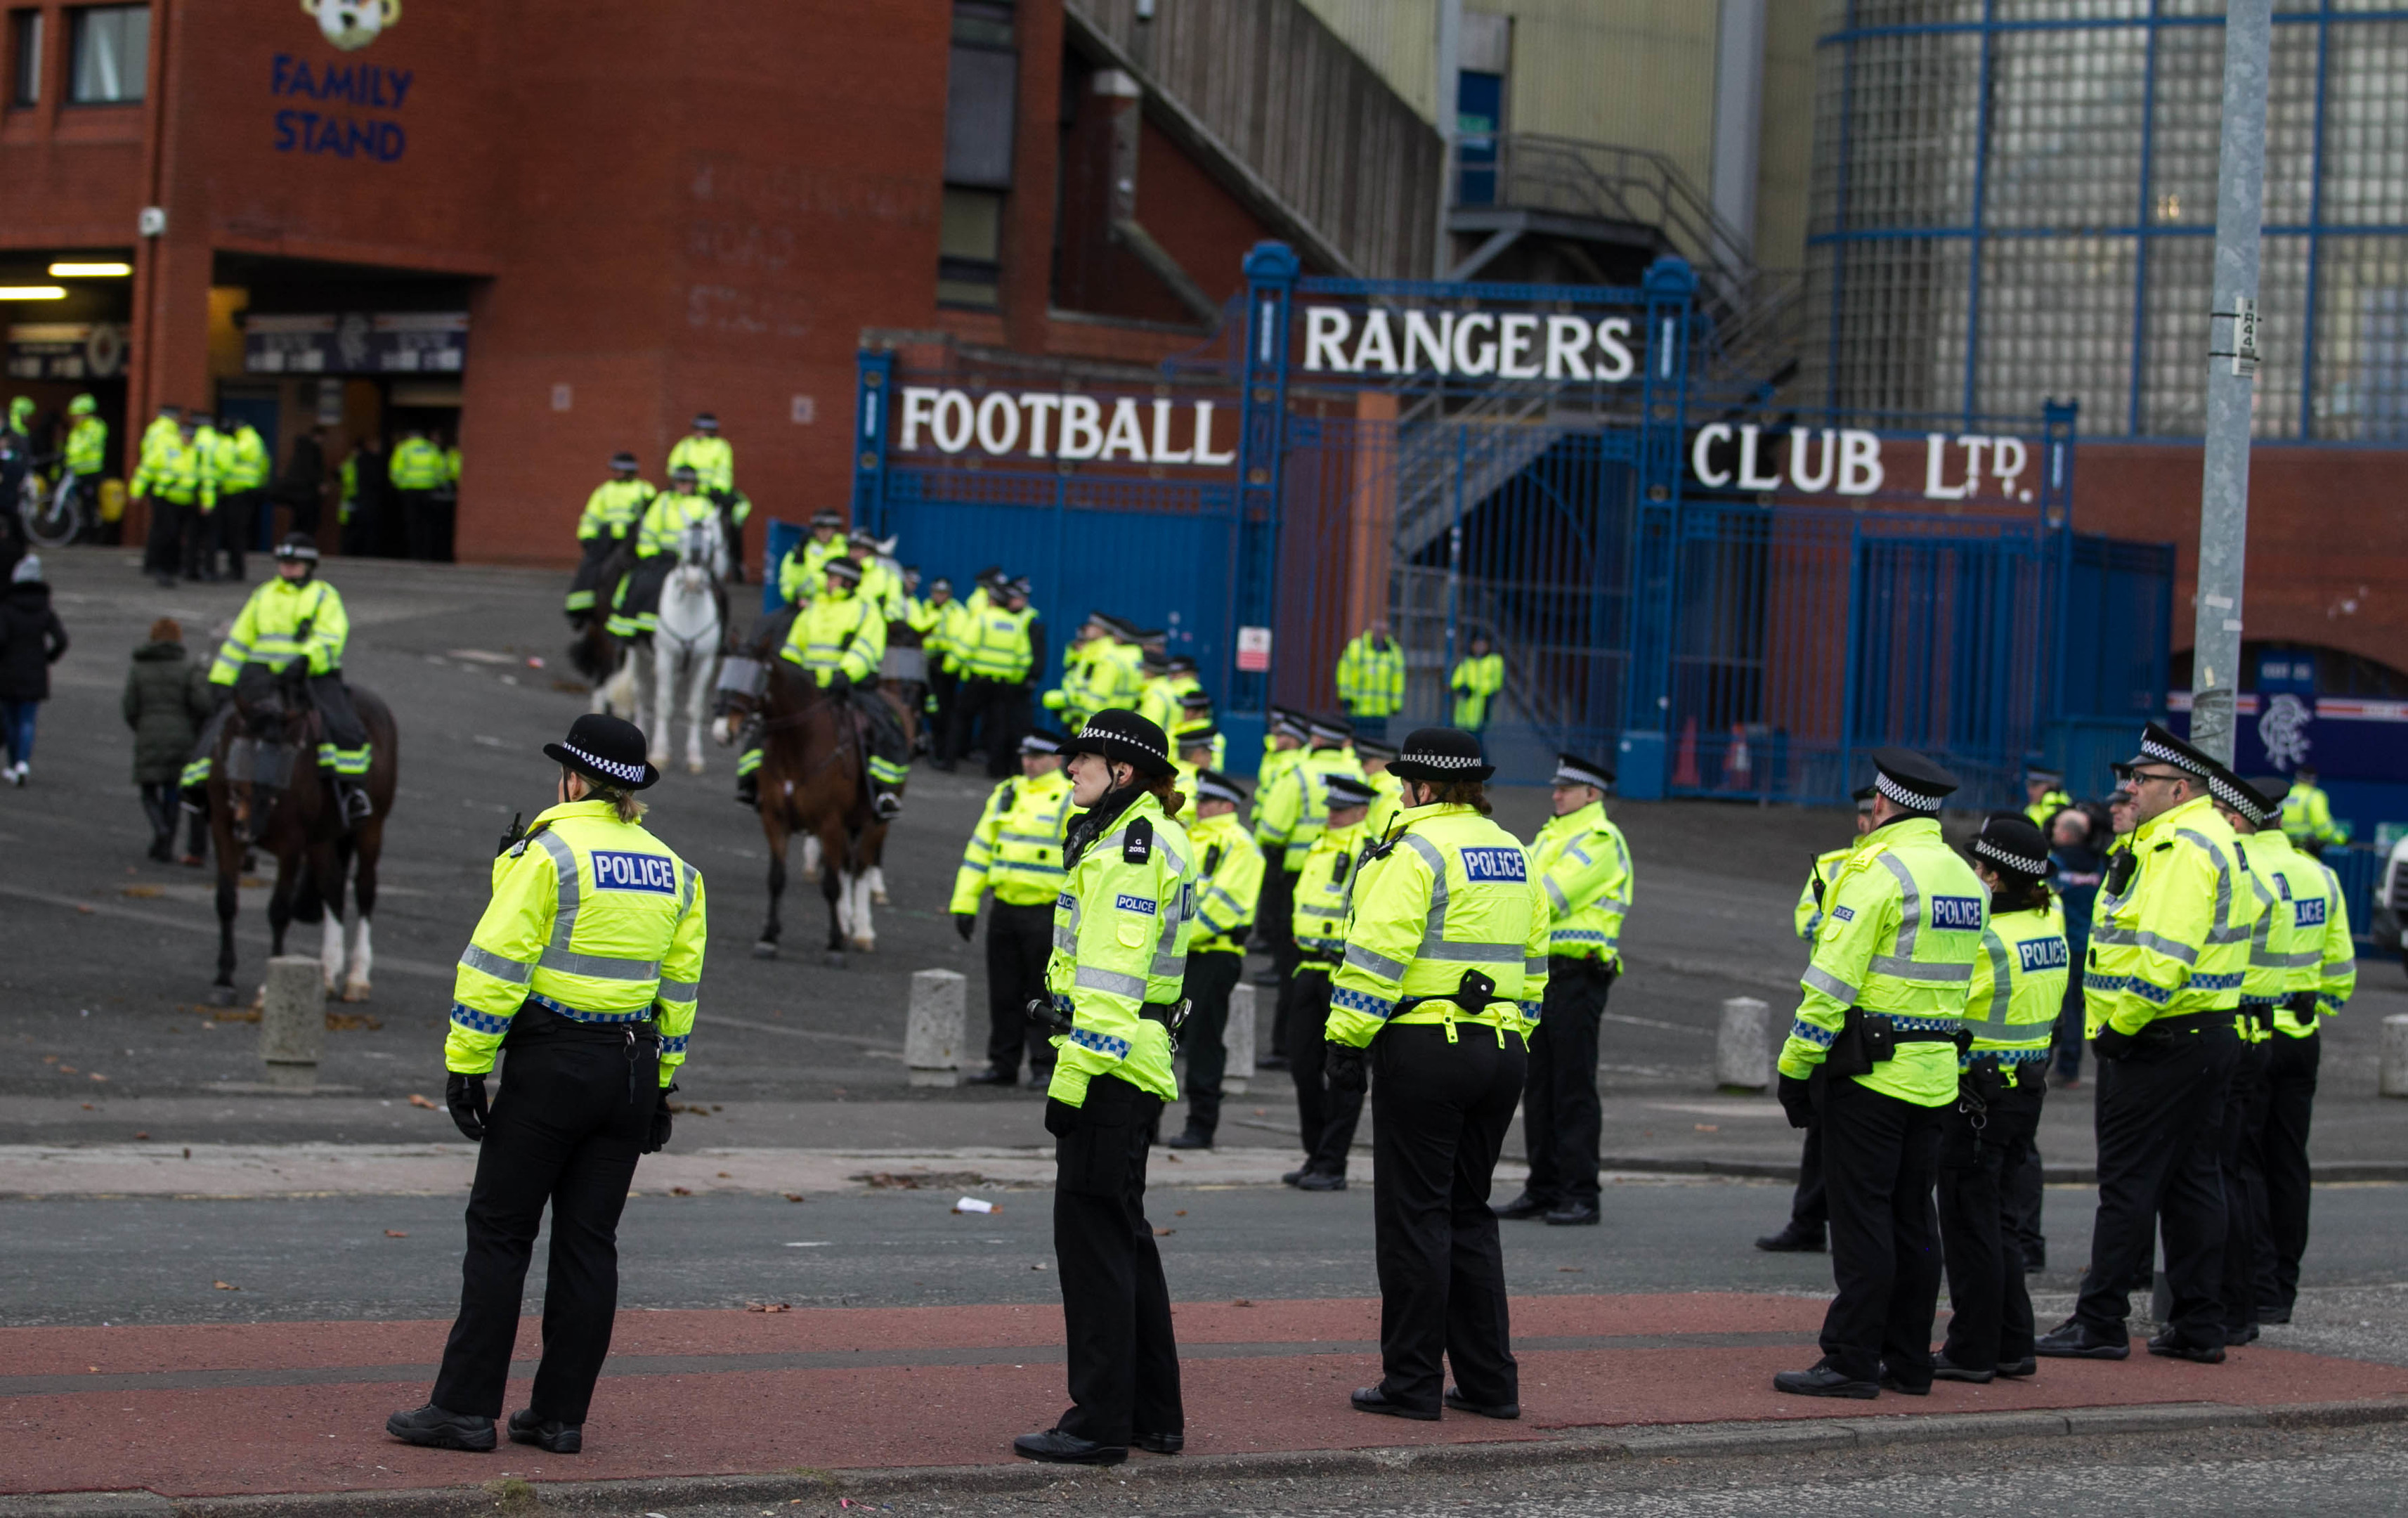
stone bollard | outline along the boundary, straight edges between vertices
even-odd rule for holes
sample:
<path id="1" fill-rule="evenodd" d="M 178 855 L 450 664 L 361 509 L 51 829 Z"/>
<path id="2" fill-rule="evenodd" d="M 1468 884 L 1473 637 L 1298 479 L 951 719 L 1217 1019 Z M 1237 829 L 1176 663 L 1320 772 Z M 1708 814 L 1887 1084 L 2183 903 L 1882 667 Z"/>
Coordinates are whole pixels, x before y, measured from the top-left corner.
<path id="1" fill-rule="evenodd" d="M 2384 1018 L 2381 1032 L 2379 1094 L 2388 1097 L 2408 1097 L 2408 1014 L 2399 1014 Z"/>
<path id="2" fill-rule="evenodd" d="M 1773 1053 L 1770 1038 L 1768 1003 L 1755 997 L 1727 998 L 1722 1004 L 1715 1059 L 1715 1078 L 1718 1088 L 1762 1092 L 1769 1087 Z"/>
<path id="3" fill-rule="evenodd" d="M 1246 1095 L 1256 1070 L 1256 989 L 1250 984 L 1240 983 L 1231 992 L 1228 1016 L 1223 1038 L 1226 1058 L 1223 1087 L 1226 1096 Z"/>
<path id="4" fill-rule="evenodd" d="M 965 1027 L 966 978 L 960 973 L 943 969 L 928 969 L 913 973 L 907 1024 L 906 1059 L 910 1087 L 956 1087 L 962 1082 L 960 1065 Z"/>
<path id="5" fill-rule="evenodd" d="M 307 1091 L 314 1086 L 324 1042 L 325 1013 L 322 967 L 316 958 L 290 955 L 271 958 L 267 963 L 262 1007 L 260 1046 L 267 1085 Z"/>

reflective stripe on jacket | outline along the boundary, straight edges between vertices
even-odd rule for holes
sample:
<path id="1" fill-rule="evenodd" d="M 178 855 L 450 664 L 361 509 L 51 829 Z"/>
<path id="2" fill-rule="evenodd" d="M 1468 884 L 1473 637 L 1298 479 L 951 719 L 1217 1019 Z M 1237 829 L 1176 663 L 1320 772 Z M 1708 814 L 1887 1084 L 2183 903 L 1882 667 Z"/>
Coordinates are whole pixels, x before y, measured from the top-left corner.
<path id="1" fill-rule="evenodd" d="M 1140 1014 L 1145 1004 L 1174 1005 L 1182 995 L 1196 863 L 1191 840 L 1151 794 L 1140 794 L 1071 866 L 1056 902 L 1046 986 L 1055 1004 L 1072 1018 L 1073 1029 L 1052 1039 L 1059 1054 L 1047 1094 L 1073 1107 L 1082 1106 L 1093 1076 L 1114 1074 L 1168 1102 L 1178 1099 L 1167 1025 Z M 1140 863 L 1126 858 L 1128 829 L 1142 819 L 1150 826 L 1152 839 Z"/>
<path id="2" fill-rule="evenodd" d="M 1815 857 L 1810 869 L 1810 879 L 1801 891 L 1793 911 L 1794 931 L 1800 939 L 1811 943 L 1824 919 L 1823 903 L 1839 870 L 1855 850 L 1851 847 L 1826 852 Z M 1815 888 L 1818 881 L 1824 890 L 1819 895 Z"/>
<path id="3" fill-rule="evenodd" d="M 823 589 L 825 566 L 830 560 L 846 555 L 847 546 L 841 535 L 833 535 L 824 544 L 813 537 L 807 537 L 786 554 L 780 566 L 778 581 L 781 596 L 787 603 L 809 601 Z"/>
<path id="4" fill-rule="evenodd" d="M 999 903 L 1027 907 L 1053 901 L 1063 882 L 1062 849 L 1070 808 L 1071 780 L 1059 766 L 1042 775 L 1008 780 L 995 788 L 969 839 L 956 875 L 950 909 L 955 914 L 976 912 L 982 893 L 991 889 Z"/>
<path id="5" fill-rule="evenodd" d="M 1294 891 L 1291 925 L 1301 961 L 1333 968 L 1344 953 L 1347 921 L 1358 858 L 1367 837 L 1360 823 L 1344 828 L 1326 829 L 1308 850 Z"/>
<path id="6" fill-rule="evenodd" d="M 2087 956 L 2084 985 L 2086 1034 L 2093 1038 L 2110 1023 L 2122 1032 L 2137 1034 L 2155 1020 L 2204 1012 L 2232 1012 L 2239 1005 L 2259 903 L 2246 878 L 2236 837 L 2207 797 L 2202 795 L 2141 823 L 2128 845 L 2138 865 L 2123 894 L 2113 897 L 2102 888 Z"/>
<path id="7" fill-rule="evenodd" d="M 2273 1005 L 2273 1030 L 2296 1038 L 2316 1031 L 2321 1013 L 2337 1010 L 2355 990 L 2355 946 L 2351 938 L 2346 904 L 2333 872 L 2319 860 L 2295 848 L 2281 830 L 2265 829 L 2243 838 L 2241 846 L 2252 874 L 2268 891 L 2259 897 L 2263 915 L 2252 934 L 2250 967 L 2243 987 L 2243 1004 L 2259 999 Z M 2290 999 L 2302 992 L 2316 995 L 2318 1010 L 2302 1018 L 2291 1009 Z"/>
<path id="8" fill-rule="evenodd" d="M 1400 646 L 1392 638 L 1377 642 L 1369 631 L 1357 635 L 1343 650 L 1335 674 L 1339 698 L 1352 715 L 1382 717 L 1393 715 L 1402 709 L 1404 686 L 1404 656 Z"/>
<path id="9" fill-rule="evenodd" d="M 394 449 L 389 468 L 391 480 L 396 490 L 431 491 L 446 481 L 447 469 L 442 451 L 426 438 L 406 438 Z"/>
<path id="10" fill-rule="evenodd" d="M 717 507 L 701 494 L 680 494 L 672 491 L 656 494 L 643 511 L 636 550 L 638 559 L 680 552 L 683 534 L 688 527 L 713 523 L 717 518 Z"/>
<path id="11" fill-rule="evenodd" d="M 656 1021 L 661 1038 L 659 1081 L 665 1088 L 683 1061 L 695 1020 L 707 939 L 707 916 L 701 874 L 638 823 L 621 822 L 608 801 L 585 800 L 554 807 L 538 815 L 531 837 L 494 861 L 491 900 L 459 961 L 445 1051 L 447 1069 L 468 1074 L 488 1071 L 520 1006 L 528 1000 L 580 1022 Z"/>
<path id="12" fill-rule="evenodd" d="M 96 417 L 87 416 L 78 421 L 70 430 L 65 445 L 65 462 L 70 471 L 79 475 L 93 475 L 102 473 L 106 466 L 106 449 L 108 431 L 108 424 Z"/>
<path id="13" fill-rule="evenodd" d="M 697 432 L 682 437 L 674 445 L 667 456 L 666 467 L 671 469 L 682 465 L 693 467 L 696 471 L 698 490 L 705 493 L 712 491 L 733 492 L 733 448 L 724 437 Z"/>
<path id="14" fill-rule="evenodd" d="M 1189 838 L 1199 857 L 1196 895 L 1197 932 L 1189 952 L 1241 952 L 1241 945 L 1231 936 L 1254 924 L 1264 867 L 1262 853 L 1233 811 L 1197 820 L 1189 830 Z"/>
<path id="15" fill-rule="evenodd" d="M 347 614 L 340 595 L 331 584 L 314 578 L 298 585 L 279 576 L 261 584 L 250 596 L 217 653 L 208 677 L 212 684 L 233 685 L 246 663 L 259 663 L 279 673 L 296 657 L 306 656 L 309 675 L 328 674 L 341 666 L 348 635 Z"/>
<path id="16" fill-rule="evenodd" d="M 2280 807 L 2280 828 L 2296 845 L 2313 842 L 2322 846 L 2347 841 L 2349 829 L 2334 822 L 2328 795 L 2319 787 L 2295 781 Z"/>
<path id="17" fill-rule="evenodd" d="M 1028 628 L 1037 616 L 1033 609 L 1024 608 L 1017 612 L 996 605 L 982 612 L 971 628 L 972 640 L 962 654 L 965 675 L 1012 683 L 1025 678 L 1034 657 Z"/>
<path id="18" fill-rule="evenodd" d="M 1257 793 L 1256 839 L 1268 857 L 1277 856 L 1283 868 L 1291 872 L 1302 869 L 1306 854 L 1327 824 L 1326 780 L 1336 774 L 1362 780 L 1361 766 L 1350 751 L 1341 747 L 1320 747 L 1297 752 L 1274 780 L 1263 782 Z"/>
<path id="19" fill-rule="evenodd" d="M 577 536 L 581 542 L 605 534 L 614 538 L 624 538 L 637 526 L 657 492 L 653 486 L 641 479 L 624 480 L 612 479 L 604 481 L 591 493 L 578 523 Z"/>
<path id="20" fill-rule="evenodd" d="M 886 623 L 877 607 L 850 592 L 818 596 L 794 621 L 780 656 L 812 672 L 817 684 L 825 687 L 834 672 L 840 670 L 856 685 L 878 672 L 885 652 Z"/>
<path id="21" fill-rule="evenodd" d="M 1618 935 L 1633 896 L 1633 874 L 1625 838 L 1607 816 L 1601 802 L 1592 802 L 1569 814 L 1550 819 L 1533 840 L 1529 851 L 1533 868 L 1550 909 L 1549 953 L 1599 961 L 1610 967 L 1619 966 Z"/>
<path id="22" fill-rule="evenodd" d="M 2025 910 L 1994 915 L 1981 937 L 1982 952 L 1973 962 L 1963 1015 L 1972 1031 L 1972 1053 L 1999 1052 L 2004 1064 L 2046 1059 L 2071 968 L 2061 905 L 2052 897 L 2046 910 Z"/>
<path id="23" fill-rule="evenodd" d="M 1455 695 L 1453 716 L 1454 725 L 1468 729 L 1479 729 L 1488 721 L 1490 702 L 1501 689 L 1503 679 L 1502 656 L 1494 652 L 1484 656 L 1468 657 L 1458 662 L 1450 675 L 1450 689 Z"/>

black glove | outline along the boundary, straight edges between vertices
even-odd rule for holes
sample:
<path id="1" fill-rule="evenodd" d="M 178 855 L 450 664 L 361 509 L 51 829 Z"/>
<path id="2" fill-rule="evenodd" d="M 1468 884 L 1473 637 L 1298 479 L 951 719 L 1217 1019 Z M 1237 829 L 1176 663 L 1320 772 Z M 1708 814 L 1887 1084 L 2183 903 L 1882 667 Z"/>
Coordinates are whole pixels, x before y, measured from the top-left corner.
<path id="1" fill-rule="evenodd" d="M 1810 1081 L 1783 1074 L 1777 1080 L 1777 1096 L 1793 1129 L 1806 1129 L 1812 1124 L 1814 1115 Z"/>
<path id="2" fill-rule="evenodd" d="M 1362 1048 L 1333 1041 L 1326 1045 L 1323 1077 L 1326 1089 L 1334 1092 L 1361 1094 L 1368 1089 L 1367 1051 Z"/>
<path id="3" fill-rule="evenodd" d="M 452 1072 L 448 1075 L 446 1086 L 446 1106 L 457 1127 L 468 1140 L 480 1142 L 486 1132 L 489 1115 L 483 1075 Z"/>
<path id="4" fill-rule="evenodd" d="M 832 695 L 841 695 L 848 692 L 853 684 L 851 677 L 841 670 L 831 671 L 825 689 Z"/>
<path id="5" fill-rule="evenodd" d="M 975 938 L 977 917 L 975 912 L 953 914 L 955 930 L 959 938 L 967 943 Z"/>
<path id="6" fill-rule="evenodd" d="M 2096 1055 L 2102 1060 L 2120 1061 L 2128 1055 L 2140 1043 L 2138 1036 L 2120 1031 L 2110 1024 L 2102 1026 L 2093 1039 L 2093 1046 Z"/>
<path id="7" fill-rule="evenodd" d="M 1072 1018 L 1058 1010 L 1048 997 L 1031 997 L 1025 1004 L 1025 1014 L 1028 1021 L 1050 1033 L 1068 1033 L 1074 1025 Z"/>
<path id="8" fill-rule="evenodd" d="M 673 1083 L 660 1091 L 651 1120 L 649 1133 L 641 1153 L 648 1153 L 660 1152 L 669 1140 L 672 1128 L 672 1115 L 669 1096 L 680 1088 Z"/>

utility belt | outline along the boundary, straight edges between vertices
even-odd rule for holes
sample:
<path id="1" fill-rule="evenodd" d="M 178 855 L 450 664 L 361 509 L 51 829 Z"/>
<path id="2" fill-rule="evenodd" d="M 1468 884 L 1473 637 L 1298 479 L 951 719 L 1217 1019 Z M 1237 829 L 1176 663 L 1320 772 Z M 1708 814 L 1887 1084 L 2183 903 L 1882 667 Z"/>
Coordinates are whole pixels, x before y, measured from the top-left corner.
<path id="1" fill-rule="evenodd" d="M 1494 980 L 1477 970 L 1465 969 L 1455 993 L 1402 998 L 1387 1021 L 1391 1024 L 1438 1024 L 1444 1027 L 1449 1043 L 1456 1042 L 1455 1025 L 1463 1022 L 1494 1027 L 1500 1049 L 1507 1030 L 1506 1014 L 1491 1010 L 1498 1007 L 1514 1008 L 1512 998 L 1496 995 Z"/>
<path id="2" fill-rule="evenodd" d="M 636 1101 L 639 1089 L 638 1073 L 655 1067 L 646 1062 L 659 1059 L 662 1036 L 649 1008 L 634 1013 L 595 1013 L 582 1011 L 532 993 L 513 1016 L 501 1046 L 505 1050 L 528 1047 L 529 1043 L 617 1045 L 624 1051 L 629 1102 Z"/>
<path id="3" fill-rule="evenodd" d="M 2240 1018 L 2243 1020 L 2257 1036 L 2263 1037 L 2273 1032 L 2275 1010 L 2284 1003 L 2278 998 L 2253 999 L 2245 997 L 2238 1009 Z"/>
<path id="4" fill-rule="evenodd" d="M 2038 1089 L 2044 1086 L 2045 1049 L 2035 1052 L 1989 1050 L 1969 1055 L 1959 1073 L 1959 1110 L 1973 1118 L 1976 1128 L 1984 1124 L 1986 1109 L 2011 1091 Z M 2040 1057 L 2023 1058 L 2009 1057 L 2035 1053 Z"/>
<path id="5" fill-rule="evenodd" d="M 1896 1059 L 1900 1044 L 1930 1043 L 1954 1045 L 1961 1054 L 1970 1050 L 1973 1032 L 1959 1017 L 1903 1018 L 1850 1006 L 1844 1012 L 1842 1027 L 1834 1039 L 1823 1066 L 1832 1079 L 1870 1074 L 1875 1066 Z"/>

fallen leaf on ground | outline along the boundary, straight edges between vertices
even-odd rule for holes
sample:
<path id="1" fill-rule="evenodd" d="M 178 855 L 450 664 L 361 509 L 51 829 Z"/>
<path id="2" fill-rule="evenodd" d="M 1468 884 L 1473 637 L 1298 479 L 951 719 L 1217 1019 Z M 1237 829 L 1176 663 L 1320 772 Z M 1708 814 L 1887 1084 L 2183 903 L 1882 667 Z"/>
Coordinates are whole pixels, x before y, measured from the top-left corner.
<path id="1" fill-rule="evenodd" d="M 1694 1125 L 1696 1131 L 1710 1133 L 1719 1131 L 1719 1124 L 1698 1124 Z"/>
<path id="2" fill-rule="evenodd" d="M 694 1195 L 689 1188 L 679 1186 L 672 1186 L 670 1195 L 681 1196 L 688 1196 Z"/>
<path id="3" fill-rule="evenodd" d="M 1233 1300 L 1230 1305 L 1240 1308 L 1250 1308 L 1255 1306 L 1251 1299 L 1241 1297 Z"/>
<path id="4" fill-rule="evenodd" d="M 147 1140 L 151 1137 L 148 1132 L 138 1131 L 134 1136 L 136 1140 Z"/>
<path id="5" fill-rule="evenodd" d="M 78 1067 L 62 1063 L 56 1067 L 61 1073 L 80 1073 Z"/>
<path id="6" fill-rule="evenodd" d="M 1183 1163 L 1180 1155 L 1173 1153 L 1168 1153 L 1165 1156 L 1169 1163 Z"/>
<path id="7" fill-rule="evenodd" d="M 720 1179 L 727 1179 L 731 1178 L 730 1172 L 716 1172 L 716 1177 Z"/>
<path id="8" fill-rule="evenodd" d="M 791 1311 L 791 1305 L 783 1302 L 768 1303 L 752 1302 L 747 1304 L 747 1310 L 752 1312 L 777 1313 Z"/>
<path id="9" fill-rule="evenodd" d="M 93 1103 L 86 1102 L 81 1105 L 81 1110 L 95 1110 L 96 1109 Z"/>
<path id="10" fill-rule="evenodd" d="M 1557 1267 L 1559 1273 L 1584 1273 L 1584 1267 L 1573 1266 L 1561 1266 Z"/>
<path id="11" fill-rule="evenodd" d="M 214 1289 L 224 1291 L 236 1291 L 240 1289 L 223 1281 L 215 1281 L 213 1284 Z"/>
<path id="12" fill-rule="evenodd" d="M 79 914 L 92 914 L 95 909 L 88 904 L 78 903 L 76 909 Z"/>
<path id="13" fill-rule="evenodd" d="M 1174 1214 L 1175 1216 L 1183 1217 L 1187 1215 L 1186 1210 L 1177 1210 Z"/>
<path id="14" fill-rule="evenodd" d="M 89 1078 L 92 1081 L 105 1082 L 110 1079 L 105 1074 L 98 1072 L 91 1072 Z"/>
<path id="15" fill-rule="evenodd" d="M 1259 1117 L 1267 1116 L 1267 1109 L 1255 1109 L 1253 1115 Z"/>
<path id="16" fill-rule="evenodd" d="M 370 1015 L 359 1013 L 342 1013 L 328 1011 L 324 1016 L 325 1026 L 328 1031 L 379 1030 L 383 1025 L 380 1020 Z"/>
<path id="17" fill-rule="evenodd" d="M 806 1199 L 802 1194 L 795 1193 L 783 1193 L 783 1197 L 791 1203 L 803 1203 Z"/>
<path id="18" fill-rule="evenodd" d="M 408 1237 L 406 1231 L 391 1229 L 385 1229 L 384 1236 L 390 1239 L 403 1239 Z"/>
<path id="19" fill-rule="evenodd" d="M 408 1103 L 411 1107 L 432 1110 L 439 1110 L 438 1105 L 423 1095 L 414 1093 L 408 1096 Z"/>
<path id="20" fill-rule="evenodd" d="M 1168 1227 L 1157 1226 L 1153 1229 L 1153 1235 L 1157 1238 L 1169 1237 L 1175 1233 L 1175 1229 Z"/>

